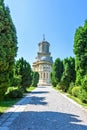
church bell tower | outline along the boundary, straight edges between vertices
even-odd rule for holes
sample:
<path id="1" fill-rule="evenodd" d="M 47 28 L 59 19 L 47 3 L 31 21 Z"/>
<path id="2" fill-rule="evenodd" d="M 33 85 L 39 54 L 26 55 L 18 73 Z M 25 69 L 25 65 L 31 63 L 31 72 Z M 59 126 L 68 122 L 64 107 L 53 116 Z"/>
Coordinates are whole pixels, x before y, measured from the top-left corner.
<path id="1" fill-rule="evenodd" d="M 43 40 L 39 43 L 38 44 L 39 51 L 37 53 L 36 61 L 32 63 L 34 64 L 32 65 L 33 67 L 33 71 L 37 71 L 39 74 L 39 81 L 38 85 L 51 85 L 50 80 L 50 72 L 51 74 L 53 59 L 52 61 L 51 53 L 49 51 L 50 43 L 45 40 L 45 36 L 43 34 Z"/>

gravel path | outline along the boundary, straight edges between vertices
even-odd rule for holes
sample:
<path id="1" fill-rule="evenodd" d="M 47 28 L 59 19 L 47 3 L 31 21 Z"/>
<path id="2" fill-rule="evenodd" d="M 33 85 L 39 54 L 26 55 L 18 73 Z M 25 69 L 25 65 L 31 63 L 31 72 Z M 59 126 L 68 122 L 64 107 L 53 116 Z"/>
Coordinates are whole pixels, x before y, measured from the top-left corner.
<path id="1" fill-rule="evenodd" d="M 0 130 L 87 130 L 87 110 L 86 110 L 82 108 L 73 101 L 72 100 L 67 98 L 65 95 L 61 94 L 55 90 L 50 86 L 43 86 L 41 87 L 37 87 L 33 92 L 29 94 L 15 105 L 11 108 L 3 115 L 2 116 L 0 120 Z"/>

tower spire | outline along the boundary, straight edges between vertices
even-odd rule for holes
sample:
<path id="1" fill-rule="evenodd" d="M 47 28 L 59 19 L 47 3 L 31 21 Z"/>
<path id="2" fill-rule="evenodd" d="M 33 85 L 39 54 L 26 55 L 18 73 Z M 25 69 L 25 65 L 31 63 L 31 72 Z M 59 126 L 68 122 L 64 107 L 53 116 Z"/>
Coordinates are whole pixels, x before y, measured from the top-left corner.
<path id="1" fill-rule="evenodd" d="M 43 41 L 45 41 L 45 34 L 43 34 Z"/>

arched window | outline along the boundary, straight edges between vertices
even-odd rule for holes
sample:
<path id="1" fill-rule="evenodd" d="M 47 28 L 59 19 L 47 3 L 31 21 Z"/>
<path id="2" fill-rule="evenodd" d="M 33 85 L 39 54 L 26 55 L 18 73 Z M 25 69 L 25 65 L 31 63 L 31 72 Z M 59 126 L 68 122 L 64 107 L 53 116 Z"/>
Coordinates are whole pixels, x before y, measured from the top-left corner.
<path id="1" fill-rule="evenodd" d="M 47 77 L 48 80 L 48 72 L 46 77 Z"/>
<path id="2" fill-rule="evenodd" d="M 49 46 L 47 44 L 46 49 L 47 54 L 49 51 Z"/>
<path id="3" fill-rule="evenodd" d="M 45 72 L 44 74 L 44 80 L 45 78 Z"/>

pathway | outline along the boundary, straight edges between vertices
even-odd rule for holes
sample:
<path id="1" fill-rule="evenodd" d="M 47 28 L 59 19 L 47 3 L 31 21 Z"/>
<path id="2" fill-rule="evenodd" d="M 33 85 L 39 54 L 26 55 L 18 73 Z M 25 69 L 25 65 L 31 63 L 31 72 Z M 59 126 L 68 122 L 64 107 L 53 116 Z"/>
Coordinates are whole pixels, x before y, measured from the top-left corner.
<path id="1" fill-rule="evenodd" d="M 30 93 L 11 108 L 4 114 L 0 117 L 0 130 L 87 130 L 87 112 L 86 110 L 82 108 L 73 101 L 62 94 L 61 94 L 55 90 L 50 86 L 40 86 Z"/>

